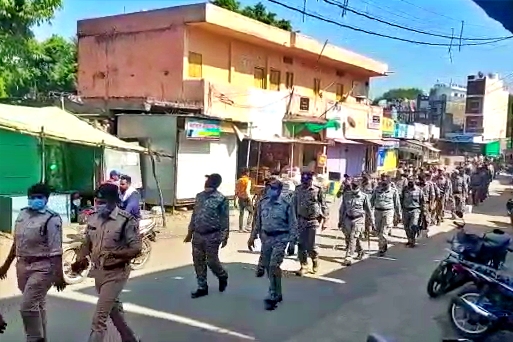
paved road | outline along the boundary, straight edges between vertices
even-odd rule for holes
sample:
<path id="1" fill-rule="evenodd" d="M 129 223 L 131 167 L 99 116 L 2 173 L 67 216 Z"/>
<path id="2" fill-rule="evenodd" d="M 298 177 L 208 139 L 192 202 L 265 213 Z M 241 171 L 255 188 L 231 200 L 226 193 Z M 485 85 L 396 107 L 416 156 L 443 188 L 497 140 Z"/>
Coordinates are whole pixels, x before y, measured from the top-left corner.
<path id="1" fill-rule="evenodd" d="M 155 245 L 155 253 L 146 271 L 135 273 L 122 296 L 129 322 L 146 342 L 191 341 L 242 341 L 251 340 L 269 342 L 282 341 L 299 342 L 324 341 L 351 342 L 364 341 L 368 332 L 380 332 L 398 342 L 438 342 L 443 337 L 454 336 L 446 319 L 448 296 L 437 301 L 428 299 L 425 290 L 427 279 L 439 260 L 445 256 L 446 241 L 450 228 L 448 224 L 439 229 L 440 233 L 426 241 L 414 251 L 399 245 L 392 247 L 387 259 L 371 257 L 348 268 L 340 266 L 342 251 L 333 249 L 338 232 L 334 230 L 325 231 L 319 241 L 322 258 L 321 277 L 298 278 L 288 273 L 284 283 L 284 302 L 275 312 L 264 312 L 262 302 L 267 286 L 266 279 L 255 279 L 253 271 L 258 255 L 244 252 L 247 235 L 233 233 L 229 247 L 222 251 L 222 257 L 230 274 L 230 285 L 226 293 L 217 294 L 215 281 L 211 281 L 211 296 L 191 301 L 189 294 L 195 285 L 194 273 L 190 263 L 190 246 L 182 244 L 179 240 L 163 240 Z M 49 300 L 49 342 L 86 341 L 96 298 L 94 292 L 88 283 L 70 288 L 60 294 L 51 293 Z M 471 229 L 484 231 L 496 226 L 506 226 L 507 220 L 503 214 L 505 201 L 504 186 L 495 184 L 491 198 L 466 218 Z M 12 280 L 1 284 L 0 298 L 0 310 L 7 313 L 10 326 L 6 335 L 0 337 L 0 341 L 13 342 L 22 341 L 21 323 L 18 312 L 19 297 L 10 297 L 15 291 Z M 109 342 L 120 341 L 112 326 L 109 331 Z M 283 264 L 285 269 L 292 270 L 298 265 L 290 259 Z M 377 249 L 374 240 L 370 249 Z M 503 337 L 501 341 L 508 341 L 508 337 Z M 4 283 L 12 288 L 6 289 Z"/>

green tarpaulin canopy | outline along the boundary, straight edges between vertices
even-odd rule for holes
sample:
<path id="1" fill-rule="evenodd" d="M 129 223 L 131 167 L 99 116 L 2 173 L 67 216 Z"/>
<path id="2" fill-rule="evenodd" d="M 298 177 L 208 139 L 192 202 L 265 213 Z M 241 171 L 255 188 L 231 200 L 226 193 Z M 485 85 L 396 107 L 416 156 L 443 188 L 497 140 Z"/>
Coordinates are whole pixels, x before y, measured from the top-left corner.
<path id="1" fill-rule="evenodd" d="M 293 123 L 289 122 L 285 124 L 288 131 L 297 134 L 306 129 L 310 132 L 315 133 L 319 133 L 319 132 L 328 128 L 335 128 L 337 131 L 341 126 L 339 120 L 329 120 L 325 123 Z"/>

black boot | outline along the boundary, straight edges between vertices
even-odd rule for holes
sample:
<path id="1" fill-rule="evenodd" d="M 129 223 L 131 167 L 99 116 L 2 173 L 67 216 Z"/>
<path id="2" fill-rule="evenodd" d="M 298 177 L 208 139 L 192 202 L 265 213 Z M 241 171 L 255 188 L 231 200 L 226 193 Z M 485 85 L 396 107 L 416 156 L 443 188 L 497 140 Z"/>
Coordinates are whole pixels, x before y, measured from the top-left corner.
<path id="1" fill-rule="evenodd" d="M 228 283 L 228 277 L 224 277 L 226 278 L 219 278 L 219 292 L 224 292 L 226 290 Z"/>
<path id="2" fill-rule="evenodd" d="M 265 272 L 266 271 L 262 268 L 257 268 L 255 274 L 255 276 L 259 278 L 264 276 Z"/>
<path id="3" fill-rule="evenodd" d="M 312 273 L 316 274 L 318 271 L 318 259 L 314 259 L 316 260 L 312 260 Z"/>
<path id="4" fill-rule="evenodd" d="M 270 311 L 276 310 L 278 301 L 276 300 L 268 299 L 266 299 L 264 300 L 265 310 Z"/>
<path id="5" fill-rule="evenodd" d="M 199 288 L 194 292 L 191 293 L 191 298 L 196 299 L 196 298 L 200 298 L 208 295 L 208 287 L 206 288 Z"/>

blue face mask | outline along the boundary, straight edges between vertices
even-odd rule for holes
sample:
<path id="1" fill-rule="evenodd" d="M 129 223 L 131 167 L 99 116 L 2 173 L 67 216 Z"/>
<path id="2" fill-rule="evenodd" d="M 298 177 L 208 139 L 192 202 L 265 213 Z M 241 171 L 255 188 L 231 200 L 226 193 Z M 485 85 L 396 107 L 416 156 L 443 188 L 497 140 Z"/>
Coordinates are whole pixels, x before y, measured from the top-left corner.
<path id="1" fill-rule="evenodd" d="M 268 190 L 268 194 L 270 198 L 275 199 L 277 199 L 280 195 L 281 191 L 277 189 L 272 189 L 272 188 Z"/>
<path id="2" fill-rule="evenodd" d="M 37 211 L 41 211 L 45 209 L 46 207 L 47 202 L 45 199 L 39 198 L 28 199 L 28 205 L 30 209 Z"/>
<path id="3" fill-rule="evenodd" d="M 107 216 L 111 214 L 112 210 L 106 203 L 101 203 L 103 204 L 96 204 L 95 206 L 96 212 L 103 216 Z"/>

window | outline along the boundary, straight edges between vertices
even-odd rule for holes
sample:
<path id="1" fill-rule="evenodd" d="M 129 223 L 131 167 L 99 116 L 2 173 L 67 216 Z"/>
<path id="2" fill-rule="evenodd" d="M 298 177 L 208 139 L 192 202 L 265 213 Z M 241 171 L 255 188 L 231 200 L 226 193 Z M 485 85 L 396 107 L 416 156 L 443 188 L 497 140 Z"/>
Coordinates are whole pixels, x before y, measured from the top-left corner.
<path id="1" fill-rule="evenodd" d="M 293 59 L 292 57 L 284 56 L 283 59 L 283 63 L 292 65 L 293 63 Z"/>
<path id="2" fill-rule="evenodd" d="M 321 80 L 317 78 L 314 78 L 314 82 L 313 89 L 315 95 L 319 95 L 321 86 Z"/>
<path id="3" fill-rule="evenodd" d="M 276 91 L 280 90 L 281 76 L 281 74 L 279 70 L 271 70 L 270 73 L 270 90 L 276 90 Z"/>
<path id="4" fill-rule="evenodd" d="M 292 89 L 294 85 L 294 74 L 291 72 L 286 72 L 286 80 L 285 85 L 287 89 Z"/>
<path id="5" fill-rule="evenodd" d="M 344 96 L 344 89 L 343 84 L 336 84 L 336 101 L 339 102 L 343 100 Z"/>
<path id="6" fill-rule="evenodd" d="M 309 103 L 310 99 L 307 97 L 302 97 L 300 98 L 299 107 L 300 111 L 308 111 L 309 109 Z"/>
<path id="7" fill-rule="evenodd" d="M 189 77 L 198 78 L 202 78 L 202 54 L 197 53 L 193 52 L 189 52 L 188 58 L 189 66 L 188 75 Z"/>
<path id="8" fill-rule="evenodd" d="M 482 105 L 482 99 L 480 98 L 467 98 L 466 105 L 466 111 L 467 113 L 480 114 L 482 109 L 481 107 Z"/>
<path id="9" fill-rule="evenodd" d="M 266 74 L 264 68 L 256 67 L 254 69 L 254 85 L 256 88 L 265 89 L 266 89 L 266 81 L 265 83 Z"/>

